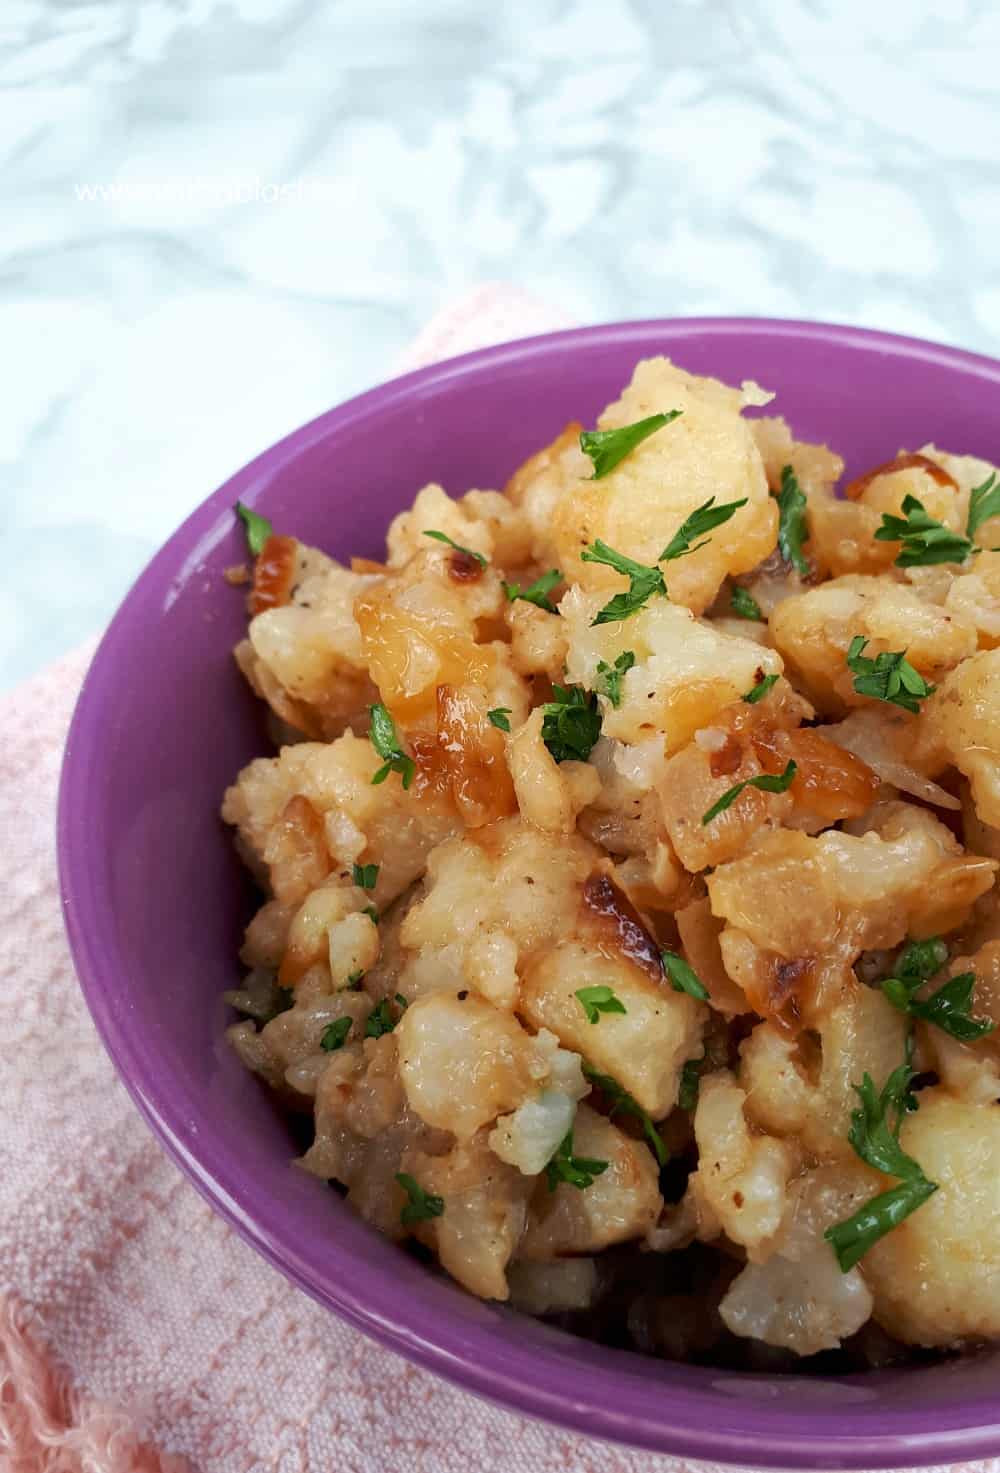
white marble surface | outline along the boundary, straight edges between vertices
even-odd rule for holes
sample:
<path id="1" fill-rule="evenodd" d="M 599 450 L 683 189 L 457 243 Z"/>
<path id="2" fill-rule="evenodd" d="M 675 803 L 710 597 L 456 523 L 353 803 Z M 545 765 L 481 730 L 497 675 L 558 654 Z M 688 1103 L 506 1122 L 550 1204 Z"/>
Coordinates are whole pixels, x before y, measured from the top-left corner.
<path id="1" fill-rule="evenodd" d="M 990 0 L 521 0 L 495 5 L 458 0 L 2 0 L 0 4 L 0 532 L 0 686 L 10 684 L 102 624 L 149 553 L 198 500 L 265 444 L 331 404 L 387 375 L 404 345 L 433 310 L 484 279 L 509 279 L 583 322 L 644 315 L 732 312 L 816 317 L 878 325 L 1000 354 L 1000 6 Z"/>

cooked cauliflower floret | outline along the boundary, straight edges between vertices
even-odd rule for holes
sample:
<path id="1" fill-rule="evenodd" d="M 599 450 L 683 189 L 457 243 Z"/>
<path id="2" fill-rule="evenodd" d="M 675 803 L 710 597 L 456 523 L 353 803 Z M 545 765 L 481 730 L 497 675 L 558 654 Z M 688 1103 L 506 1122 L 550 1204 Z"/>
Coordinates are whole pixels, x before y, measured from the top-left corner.
<path id="1" fill-rule="evenodd" d="M 746 1249 L 751 1260 L 767 1256 L 769 1240 L 776 1234 L 785 1212 L 787 1185 L 796 1163 L 796 1151 L 786 1143 L 750 1129 L 745 1115 L 746 1095 L 728 1071 L 720 1071 L 702 1078 L 693 1126 L 699 1154 L 698 1170 L 689 1178 L 688 1189 L 705 1218 L 716 1223 L 718 1231 Z"/>
<path id="2" fill-rule="evenodd" d="M 635 745 L 660 735 L 667 754 L 676 750 L 767 675 L 782 673 L 780 656 L 749 639 L 727 635 L 664 597 L 654 597 L 625 624 L 610 623 L 594 626 L 592 621 L 606 599 L 604 594 L 572 589 L 559 607 L 568 632 L 567 668 L 570 681 L 600 691 L 599 662 L 611 667 L 624 648 L 633 651 L 636 664 L 622 678 L 620 707 L 601 696 L 604 736 Z"/>
<path id="3" fill-rule="evenodd" d="M 922 599 L 915 590 L 905 584 L 861 575 L 837 578 L 779 604 L 771 616 L 770 625 L 775 644 L 793 679 L 799 680 L 810 700 L 824 713 L 839 715 L 847 708 L 865 705 L 870 699 L 854 691 L 854 676 L 846 662 L 852 640 L 858 635 L 868 640 L 863 656 L 874 660 L 880 653 L 905 651 L 907 659 L 928 681 L 936 682 L 977 649 L 977 638 L 974 624 Z"/>
<path id="4" fill-rule="evenodd" d="M 583 1104 L 578 1107 L 573 1126 L 572 1147 L 574 1156 L 607 1164 L 585 1191 L 563 1182 L 550 1191 L 544 1178 L 538 1182 L 529 1208 L 528 1225 L 518 1254 L 528 1260 L 548 1260 L 566 1255 L 589 1254 L 616 1243 L 642 1237 L 657 1219 L 661 1206 L 657 1164 L 648 1146 L 626 1135 L 609 1120 Z"/>
<path id="5" fill-rule="evenodd" d="M 380 865 L 374 899 L 376 906 L 385 906 L 423 872 L 429 850 L 460 826 L 451 802 L 416 781 L 407 791 L 396 774 L 376 786 L 371 781 L 382 762 L 369 740 L 346 734 L 330 744 L 302 743 L 284 748 L 278 757 L 257 759 L 244 769 L 225 796 L 221 816 L 236 827 L 244 853 L 261 873 L 268 875 L 279 899 L 275 870 L 281 859 L 273 857 L 287 837 L 293 846 L 295 862 L 309 867 L 304 881 L 296 879 L 290 899 L 300 901 L 336 864 L 346 868 L 356 861 Z"/>
<path id="6" fill-rule="evenodd" d="M 591 591 L 616 592 L 624 580 L 607 567 L 580 561 L 582 547 L 599 539 L 638 562 L 653 564 L 686 518 L 712 497 L 717 505 L 746 501 L 727 523 L 715 530 L 705 546 L 668 565 L 667 580 L 673 600 L 699 613 L 710 605 L 726 576 L 749 571 L 772 551 L 777 537 L 777 508 L 769 495 L 763 465 L 749 425 L 739 413 L 745 403 L 760 402 L 760 395 L 731 389 L 715 380 L 690 376 L 662 357 L 641 362 L 624 394 L 601 414 L 597 426 L 602 430 L 624 427 L 659 412 L 681 411 L 680 417 L 642 442 L 607 475 L 596 481 L 590 472 L 562 490 L 554 506 L 552 534 L 557 563 L 571 580 Z"/>
<path id="7" fill-rule="evenodd" d="M 969 778 L 975 803 L 983 820 L 994 827 L 1000 827 L 1000 650 L 987 650 L 967 659 L 942 682 L 922 714 L 924 746 L 940 757 L 940 767 L 951 761 Z"/>
<path id="8" fill-rule="evenodd" d="M 297 551 L 297 565 L 281 602 L 267 605 L 250 620 L 247 640 L 238 647 L 237 660 L 253 687 L 288 725 L 313 738 L 331 739 L 351 725 L 359 726 L 364 722 L 367 706 L 378 697 L 362 653 L 360 631 L 354 617 L 354 599 L 379 580 L 374 576 L 355 573 L 292 539 L 281 539 Z"/>
<path id="9" fill-rule="evenodd" d="M 546 1027 L 558 1036 L 563 1045 L 583 1055 L 598 1070 L 615 1078 L 656 1120 L 664 1117 L 676 1102 L 680 1072 L 685 1061 L 699 1052 L 705 1009 L 687 995 L 673 991 L 658 966 L 654 975 L 621 952 L 616 955 L 587 941 L 567 940 L 541 953 L 526 970 L 521 987 L 520 1011 L 534 1027 Z M 609 987 L 624 1011 L 599 1013 L 597 1023 L 591 1023 L 577 992 L 584 986 Z"/>
<path id="10" fill-rule="evenodd" d="M 925 1176 L 939 1188 L 921 1207 L 871 1248 L 860 1265 L 875 1300 L 874 1318 L 887 1330 L 905 1343 L 946 1346 L 1000 1335 L 1000 1281 L 996 1269 L 1000 1258 L 1000 1113 L 993 1104 L 972 1105 L 948 1097 L 942 1090 L 923 1090 L 918 1112 L 905 1116 L 899 1138 L 904 1151 L 918 1162 Z"/>
<path id="11" fill-rule="evenodd" d="M 442 1200 L 443 1212 L 416 1225 L 414 1232 L 435 1251 L 443 1267 L 462 1285 L 480 1297 L 501 1300 L 508 1298 L 505 1270 L 523 1234 L 532 1182 L 515 1169 L 498 1160 L 481 1132 L 470 1140 L 458 1142 L 447 1154 L 427 1154 L 419 1150 L 406 1153 L 402 1161 L 403 1172 L 413 1177 L 424 1191 Z M 401 1210 L 405 1199 L 400 1188 L 396 1197 Z"/>
<path id="12" fill-rule="evenodd" d="M 807 1355 L 834 1348 L 864 1325 L 872 1313 L 872 1295 L 859 1268 L 842 1273 L 823 1231 L 852 1214 L 871 1193 L 875 1174 L 856 1167 L 820 1167 L 791 1185 L 781 1225 L 764 1262 L 749 1262 L 731 1285 L 719 1308 L 723 1321 L 732 1333 Z"/>
<path id="13" fill-rule="evenodd" d="M 396 1028 L 400 1076 L 410 1106 L 427 1124 L 450 1130 L 465 1140 L 502 1114 L 514 1110 L 546 1084 L 550 1073 L 546 1048 L 522 1028 L 515 1018 L 472 993 L 435 992 L 410 1004 Z"/>
<path id="14" fill-rule="evenodd" d="M 407 998 L 440 988 L 472 987 L 499 1006 L 515 1007 L 521 971 L 532 955 L 572 927 L 579 911 L 584 883 L 600 862 L 599 850 L 580 837 L 546 835 L 518 819 L 511 819 L 442 845 L 427 858 L 427 893 L 408 913 L 400 934 L 404 958 L 398 986 Z"/>

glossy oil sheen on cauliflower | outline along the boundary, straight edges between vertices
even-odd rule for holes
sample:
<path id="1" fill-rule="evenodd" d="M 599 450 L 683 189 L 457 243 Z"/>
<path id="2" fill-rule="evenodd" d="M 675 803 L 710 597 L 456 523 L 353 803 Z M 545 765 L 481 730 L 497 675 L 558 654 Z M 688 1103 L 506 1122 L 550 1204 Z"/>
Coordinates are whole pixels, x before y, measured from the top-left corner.
<path id="1" fill-rule="evenodd" d="M 897 449 L 845 485 L 836 451 L 798 441 L 783 418 L 747 415 L 772 397 L 752 383 L 733 388 L 658 358 L 643 362 L 591 428 L 570 424 L 497 490 L 423 487 L 387 530 L 385 561 L 339 562 L 241 509 L 255 556 L 247 635 L 235 651 L 239 668 L 268 709 L 275 749 L 238 773 L 221 809 L 263 897 L 245 935 L 229 1040 L 241 1059 L 312 1132 L 300 1165 L 343 1191 L 351 1208 L 393 1240 L 414 1240 L 466 1289 L 614 1344 L 734 1366 L 862 1368 L 1000 1338 L 1000 906 L 1000 479 L 990 463 L 937 448 Z"/>

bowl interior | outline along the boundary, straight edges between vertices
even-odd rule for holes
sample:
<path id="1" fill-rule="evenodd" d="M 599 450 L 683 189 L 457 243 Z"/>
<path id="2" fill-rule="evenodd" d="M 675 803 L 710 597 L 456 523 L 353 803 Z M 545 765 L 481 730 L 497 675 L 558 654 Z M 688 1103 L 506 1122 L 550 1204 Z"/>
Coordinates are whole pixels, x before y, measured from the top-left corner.
<path id="1" fill-rule="evenodd" d="M 1000 460 L 1000 365 L 954 351 L 853 330 L 749 320 L 642 323 L 577 331 L 484 351 L 398 380 L 318 419 L 261 456 L 209 499 L 163 548 L 132 590 L 102 643 L 80 700 L 66 754 L 60 812 L 60 853 L 67 924 L 83 986 L 106 1045 L 139 1106 L 200 1191 L 293 1280 L 365 1330 L 471 1389 L 588 1432 L 677 1454 L 771 1466 L 867 1467 L 948 1461 L 1000 1453 L 1000 1407 L 993 1354 L 935 1367 L 827 1380 L 760 1377 L 681 1366 L 602 1349 L 463 1294 L 373 1234 L 322 1184 L 288 1167 L 293 1149 L 286 1123 L 225 1046 L 223 989 L 232 986 L 247 890 L 216 812 L 223 789 L 246 760 L 267 751 L 261 718 L 229 655 L 244 626 L 243 597 L 220 574 L 245 554 L 231 508 L 238 497 L 268 515 L 275 524 L 342 557 L 379 554 L 388 521 L 426 481 L 439 480 L 450 493 L 501 485 L 517 464 L 574 418 L 589 422 L 627 380 L 638 357 L 664 351 L 689 370 L 735 381 L 751 376 L 771 390 L 799 437 L 827 440 L 856 472 L 930 440 L 951 449 Z"/>

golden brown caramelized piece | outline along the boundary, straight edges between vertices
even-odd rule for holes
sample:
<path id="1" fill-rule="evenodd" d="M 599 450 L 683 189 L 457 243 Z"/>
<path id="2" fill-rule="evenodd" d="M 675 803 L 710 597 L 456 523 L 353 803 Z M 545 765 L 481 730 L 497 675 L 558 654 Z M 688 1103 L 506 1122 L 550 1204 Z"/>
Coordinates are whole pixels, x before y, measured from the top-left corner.
<path id="1" fill-rule="evenodd" d="M 250 613 L 256 615 L 268 609 L 281 607 L 289 603 L 294 583 L 299 544 L 295 538 L 273 533 L 267 540 L 255 563 L 253 589 L 250 598 Z"/>

